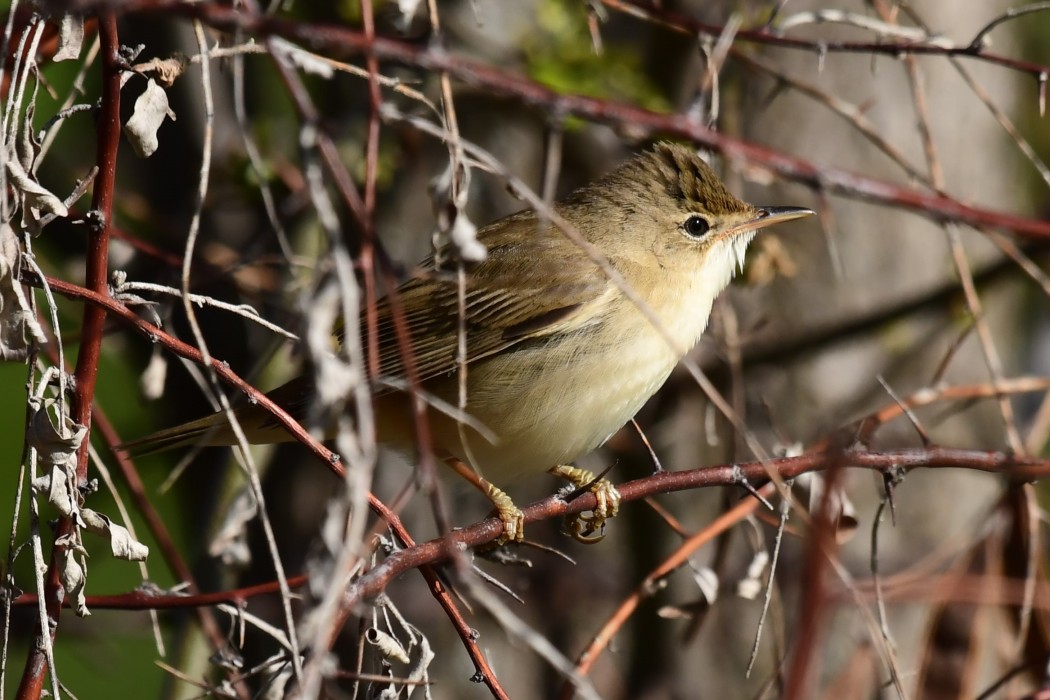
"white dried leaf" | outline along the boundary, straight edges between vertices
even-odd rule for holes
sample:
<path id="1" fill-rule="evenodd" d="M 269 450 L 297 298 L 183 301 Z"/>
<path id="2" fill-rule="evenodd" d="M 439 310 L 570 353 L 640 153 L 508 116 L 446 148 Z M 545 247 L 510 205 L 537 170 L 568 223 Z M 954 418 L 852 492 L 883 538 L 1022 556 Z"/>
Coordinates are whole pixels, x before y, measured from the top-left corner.
<path id="1" fill-rule="evenodd" d="M 79 58 L 84 38 L 84 21 L 81 15 L 68 13 L 60 20 L 59 35 L 59 46 L 52 60 L 57 62 Z"/>
<path id="2" fill-rule="evenodd" d="M 180 55 L 163 59 L 156 57 L 144 63 L 137 64 L 131 69 L 140 74 L 152 74 L 162 87 L 169 88 L 184 73 L 187 63 L 186 59 Z"/>
<path id="3" fill-rule="evenodd" d="M 27 335 L 31 336 L 34 342 L 42 344 L 46 341 L 46 337 L 27 300 L 18 279 L 21 251 L 17 237 L 13 229 L 8 224 L 0 224 L 0 361 L 24 361 L 28 355 L 31 344 Z"/>
<path id="4" fill-rule="evenodd" d="M 155 400 L 163 396 L 168 366 L 168 362 L 163 352 L 160 352 L 159 348 L 155 348 L 148 365 L 141 375 L 139 382 L 140 391 L 147 400 Z"/>
<path id="5" fill-rule="evenodd" d="M 76 615 L 80 617 L 86 617 L 90 615 L 87 605 L 84 591 L 86 583 L 86 573 L 84 555 L 83 551 L 68 544 L 63 551 L 59 569 L 60 582 L 65 590 Z"/>
<path id="6" fill-rule="evenodd" d="M 737 595 L 742 598 L 749 600 L 753 600 L 763 591 L 764 587 L 762 579 L 770 559 L 769 554 L 764 550 L 755 551 L 754 557 L 748 567 L 747 575 L 737 583 Z"/>
<path id="7" fill-rule="evenodd" d="M 249 489 L 245 486 L 229 507 L 218 531 L 209 546 L 209 554 L 214 557 L 219 557 L 223 563 L 229 565 L 246 566 L 251 560 L 251 554 L 247 542 L 246 526 L 257 514 L 257 504 Z"/>
<path id="8" fill-rule="evenodd" d="M 39 221 L 42 215 L 51 214 L 61 217 L 68 217 L 68 209 L 61 199 L 39 184 L 23 167 L 17 158 L 7 158 L 6 163 L 9 176 L 9 184 L 23 197 L 23 219 L 31 232 L 37 232 L 38 228 L 31 225 L 33 220 Z"/>
<path id="9" fill-rule="evenodd" d="M 430 192 L 437 219 L 437 231 L 436 244 L 439 249 L 446 243 L 450 245 L 456 258 L 466 262 L 480 262 L 487 257 L 487 249 L 477 238 L 477 227 L 469 219 L 464 212 L 465 198 L 465 191 L 461 191 L 455 200 L 452 195 L 452 163 L 430 183 Z"/>
<path id="10" fill-rule="evenodd" d="M 311 354 L 317 374 L 317 399 L 321 412 L 340 408 L 357 385 L 358 375 L 355 368 L 338 356 L 331 352 L 332 338 L 331 329 L 335 327 L 341 311 L 341 292 L 338 281 L 332 279 L 319 290 L 310 302 L 307 326 L 306 342 Z"/>
<path id="11" fill-rule="evenodd" d="M 69 469 L 76 466 L 76 454 L 87 432 L 87 427 L 78 424 L 67 415 L 60 416 L 61 428 L 57 427 L 50 410 L 57 403 L 52 399 L 40 400 L 33 396 L 29 401 L 31 413 L 27 429 L 27 438 L 29 445 L 37 451 L 42 464 L 46 466 L 54 465 Z"/>
<path id="12" fill-rule="evenodd" d="M 837 543 L 842 544 L 850 540 L 855 534 L 859 524 L 854 503 L 840 486 L 827 495 L 828 500 L 829 512 L 834 529 L 834 535 Z M 799 499 L 802 503 L 808 501 L 809 512 L 814 513 L 818 511 L 825 497 L 825 480 L 822 474 L 809 473 L 801 475 L 795 479 L 796 488 L 801 487 L 803 496 Z"/>
<path id="13" fill-rule="evenodd" d="M 709 603 L 713 603 L 717 600 L 720 588 L 720 583 L 718 575 L 711 567 L 704 566 L 695 570 L 693 574 L 694 580 L 704 597 Z"/>
<path id="14" fill-rule="evenodd" d="M 479 262 L 485 259 L 488 250 L 477 238 L 477 226 L 470 221 L 463 211 L 460 211 L 456 217 L 450 235 L 451 242 L 457 251 L 460 258 L 467 262 Z"/>
<path id="15" fill-rule="evenodd" d="M 365 638 L 368 643 L 375 647 L 382 656 L 387 659 L 393 659 L 405 664 L 410 663 L 410 658 L 404 648 L 393 636 L 382 630 L 373 627 L 366 630 Z"/>
<path id="16" fill-rule="evenodd" d="M 334 74 L 334 69 L 332 65 L 313 54 L 290 42 L 279 37 L 271 37 L 270 42 L 271 50 L 274 56 L 285 65 L 297 68 L 307 74 L 312 74 L 327 79 L 332 78 Z"/>
<path id="17" fill-rule="evenodd" d="M 414 17 L 419 7 L 421 0 L 397 0 L 398 9 L 402 15 L 403 21 L 407 23 Z"/>
<path id="18" fill-rule="evenodd" d="M 32 484 L 34 490 L 38 493 L 46 493 L 48 502 L 53 507 L 61 514 L 65 516 L 72 516 L 77 510 L 76 494 L 75 485 L 71 483 L 70 472 L 59 466 L 53 466 L 50 472 L 34 480 Z"/>
<path id="19" fill-rule="evenodd" d="M 420 634 L 418 651 L 417 652 L 417 660 L 408 675 L 409 680 L 418 683 L 422 683 L 425 685 L 428 681 L 428 670 L 436 655 L 433 651 L 427 637 Z"/>
<path id="20" fill-rule="evenodd" d="M 261 695 L 255 696 L 262 700 L 282 700 L 288 696 L 289 687 L 294 679 L 293 672 L 293 665 L 289 663 L 277 663 L 270 666 L 277 671 L 264 677 L 263 690 Z M 232 694 L 237 691 L 231 691 Z M 331 677 L 327 675 L 324 677 Z"/>
<path id="21" fill-rule="evenodd" d="M 174 114 L 170 111 L 166 91 L 151 78 L 145 90 L 136 100 L 133 113 L 125 125 L 125 135 L 136 154 L 142 158 L 149 158 L 159 147 L 157 132 L 167 116 L 171 115 L 174 121 Z"/>
<path id="22" fill-rule="evenodd" d="M 145 561 L 148 556 L 149 551 L 148 547 L 135 539 L 127 528 L 115 523 L 107 516 L 91 509 L 84 508 L 80 510 L 82 519 L 87 530 L 95 534 L 108 537 L 111 545 L 111 551 L 114 557 L 134 561 Z"/>

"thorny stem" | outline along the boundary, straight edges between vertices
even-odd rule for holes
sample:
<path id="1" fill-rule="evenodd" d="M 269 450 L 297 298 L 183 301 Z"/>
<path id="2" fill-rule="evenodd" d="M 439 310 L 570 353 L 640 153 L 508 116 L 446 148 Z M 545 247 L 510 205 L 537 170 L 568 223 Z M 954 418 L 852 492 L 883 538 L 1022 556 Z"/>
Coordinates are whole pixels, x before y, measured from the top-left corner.
<path id="1" fill-rule="evenodd" d="M 97 141 L 96 164 L 99 171 L 94 183 L 92 206 L 98 225 L 88 228 L 85 287 L 100 295 L 107 295 L 109 233 L 112 222 L 117 153 L 121 131 L 120 116 L 121 60 L 119 56 L 119 41 L 115 14 L 107 11 L 100 14 L 99 21 L 103 73 L 101 103 L 97 118 Z M 45 603 L 49 618 L 49 630 L 35 629 L 36 642 L 31 645 L 17 695 L 20 700 L 34 700 L 40 697 L 47 669 L 44 657 L 44 634 L 54 639 L 66 593 L 59 579 L 64 547 L 56 545 L 53 550 L 45 582 Z M 95 305 L 85 305 L 82 323 L 82 341 L 75 370 L 75 391 L 72 405 L 73 421 L 89 428 L 106 312 L 105 308 Z M 84 438 L 77 455 L 77 481 L 82 484 L 87 478 L 89 437 Z M 68 537 L 73 532 L 73 522 L 68 518 L 61 518 L 55 532 L 55 542 Z"/>

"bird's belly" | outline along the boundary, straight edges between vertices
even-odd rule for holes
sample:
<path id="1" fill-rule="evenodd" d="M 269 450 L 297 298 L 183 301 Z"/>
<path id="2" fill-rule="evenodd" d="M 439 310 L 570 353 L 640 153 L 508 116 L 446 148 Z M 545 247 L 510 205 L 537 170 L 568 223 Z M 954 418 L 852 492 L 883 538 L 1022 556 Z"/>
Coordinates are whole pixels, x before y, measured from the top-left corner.
<path id="1" fill-rule="evenodd" d="M 494 433 L 498 440 L 492 443 L 473 430 L 446 422 L 439 437 L 445 448 L 476 468 L 484 477 L 498 484 L 574 461 L 602 444 L 634 415 L 665 381 L 678 359 L 657 334 L 645 334 L 628 342 L 600 343 L 572 353 L 570 362 L 552 363 L 549 349 L 541 347 L 517 352 L 470 366 L 467 413 Z"/>

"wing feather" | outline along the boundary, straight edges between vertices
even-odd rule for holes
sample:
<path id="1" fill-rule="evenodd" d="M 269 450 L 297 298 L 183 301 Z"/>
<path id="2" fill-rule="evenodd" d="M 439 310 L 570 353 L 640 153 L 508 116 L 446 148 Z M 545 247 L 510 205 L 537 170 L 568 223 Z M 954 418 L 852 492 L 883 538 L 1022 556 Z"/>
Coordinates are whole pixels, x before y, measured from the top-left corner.
<path id="1" fill-rule="evenodd" d="M 520 214 L 480 231 L 479 238 L 489 248 L 489 256 L 465 275 L 465 314 L 461 322 L 456 277 L 436 271 L 432 257 L 421 264 L 422 275 L 407 282 L 398 291 L 405 317 L 419 379 L 423 381 L 452 373 L 458 368 L 458 332 L 465 332 L 468 364 L 506 350 L 523 341 L 575 330 L 593 320 L 592 308 L 604 303 L 613 287 L 598 267 L 579 249 L 553 228 L 538 234 L 533 214 Z M 405 377 L 404 352 L 398 341 L 391 304 L 385 299 L 378 307 L 379 367 L 383 376 Z M 367 332 L 362 321 L 362 335 Z"/>

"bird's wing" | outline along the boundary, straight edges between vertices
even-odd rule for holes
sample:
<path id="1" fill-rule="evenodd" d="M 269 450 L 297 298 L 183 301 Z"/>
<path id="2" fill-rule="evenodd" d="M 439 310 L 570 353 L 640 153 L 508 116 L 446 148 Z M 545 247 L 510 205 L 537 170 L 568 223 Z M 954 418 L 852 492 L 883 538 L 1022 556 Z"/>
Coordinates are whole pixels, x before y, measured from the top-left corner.
<path id="1" fill-rule="evenodd" d="M 424 381 L 454 372 L 462 361 L 459 357 L 460 333 L 465 335 L 466 363 L 476 362 L 526 341 L 576 331 L 598 320 L 615 287 L 586 255 L 554 229 L 538 234 L 532 216 L 520 216 L 504 221 L 494 230 L 483 230 L 478 236 L 489 248 L 488 257 L 464 275 L 464 298 L 461 312 L 456 275 L 434 273 L 431 259 L 423 264 L 424 276 L 408 281 L 396 293 L 396 302 L 390 297 L 379 303 L 377 327 L 380 375 L 405 378 L 405 347 L 398 339 L 394 303 L 404 310 L 403 321 L 411 339 L 412 355 L 419 380 Z M 366 346 L 367 328 L 362 316 L 361 334 Z"/>
<path id="2" fill-rule="evenodd" d="M 464 314 L 460 313 L 457 276 L 435 271 L 432 257 L 420 264 L 421 275 L 402 284 L 396 293 L 409 336 L 417 379 L 422 382 L 451 374 L 459 369 L 459 332 L 466 333 L 466 363 L 472 363 L 531 340 L 579 331 L 601 320 L 605 306 L 619 291 L 588 256 L 554 229 L 538 234 L 531 214 L 521 214 L 479 231 L 479 238 L 488 248 L 488 257 L 466 273 Z M 377 302 L 377 326 L 380 378 L 406 380 L 404 348 L 398 338 L 391 296 Z M 300 376 L 268 393 L 269 397 L 300 420 L 315 395 L 313 376 Z M 360 328 L 363 347 L 367 348 L 367 323 L 362 312 Z M 374 390 L 379 395 L 392 390 L 380 383 Z"/>

